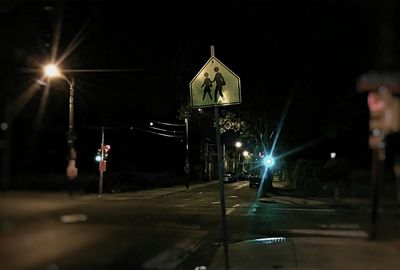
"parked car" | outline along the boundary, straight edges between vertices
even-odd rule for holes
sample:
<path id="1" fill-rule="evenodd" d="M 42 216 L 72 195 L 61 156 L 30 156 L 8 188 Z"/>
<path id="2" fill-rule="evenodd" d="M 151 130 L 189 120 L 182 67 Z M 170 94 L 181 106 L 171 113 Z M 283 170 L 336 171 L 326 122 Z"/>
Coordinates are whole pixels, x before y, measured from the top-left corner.
<path id="1" fill-rule="evenodd" d="M 251 175 L 248 171 L 244 170 L 242 172 L 238 173 L 236 177 L 237 181 L 242 181 L 249 180 L 251 176 Z"/>
<path id="2" fill-rule="evenodd" d="M 236 182 L 236 180 L 235 176 L 233 172 L 225 172 L 223 177 L 224 179 L 224 183 L 229 183 Z"/>
<path id="3" fill-rule="evenodd" d="M 262 173 L 255 175 L 251 175 L 249 178 L 249 187 L 252 188 L 259 188 L 261 184 L 261 182 L 263 175 L 263 171 Z M 272 181 L 273 177 L 273 174 L 271 173 L 267 173 L 265 176 L 264 184 L 263 188 L 265 192 L 273 191 Z"/>

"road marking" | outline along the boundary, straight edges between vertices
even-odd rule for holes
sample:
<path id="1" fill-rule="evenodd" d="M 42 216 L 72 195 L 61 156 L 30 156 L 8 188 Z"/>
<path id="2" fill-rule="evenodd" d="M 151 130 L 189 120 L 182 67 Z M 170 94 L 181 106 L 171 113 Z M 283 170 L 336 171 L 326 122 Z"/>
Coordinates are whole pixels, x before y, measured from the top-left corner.
<path id="1" fill-rule="evenodd" d="M 295 234 L 309 235 L 328 236 L 346 237 L 361 238 L 367 238 L 369 237 L 368 233 L 362 230 L 323 230 L 303 229 L 286 230 L 286 232 L 292 233 Z"/>
<path id="2" fill-rule="evenodd" d="M 148 269 L 167 270 L 176 269 L 178 265 L 182 263 L 190 254 L 194 252 L 199 248 L 201 240 L 208 232 L 200 232 L 193 234 L 191 238 L 187 238 L 182 240 L 169 249 L 160 253 L 154 257 L 142 264 L 142 269 Z"/>
<path id="3" fill-rule="evenodd" d="M 237 190 L 242 188 L 248 185 L 248 183 L 244 183 L 234 188 L 234 190 Z"/>
<path id="4" fill-rule="evenodd" d="M 71 214 L 67 215 L 63 215 L 60 217 L 60 221 L 67 224 L 70 223 L 86 222 L 88 219 L 88 217 L 84 214 Z"/>
<path id="5" fill-rule="evenodd" d="M 175 229 L 184 230 L 197 230 L 201 229 L 201 226 L 196 224 L 197 225 L 187 224 L 178 223 L 170 222 L 161 222 L 163 223 L 158 223 L 157 226 L 165 228 Z"/>
<path id="6" fill-rule="evenodd" d="M 318 212 L 329 213 L 333 213 L 337 211 L 333 209 L 329 209 L 321 208 L 323 209 L 315 208 L 269 208 L 268 210 L 286 211 L 290 211 L 307 212 Z"/>
<path id="7" fill-rule="evenodd" d="M 226 214 L 226 215 L 230 215 L 235 209 L 236 211 L 236 208 L 240 206 L 240 204 L 236 204 L 230 208 L 227 209 Z"/>
<path id="8" fill-rule="evenodd" d="M 360 225 L 356 224 L 319 224 L 318 226 L 325 229 L 337 229 L 354 230 L 358 230 L 360 229 Z"/>

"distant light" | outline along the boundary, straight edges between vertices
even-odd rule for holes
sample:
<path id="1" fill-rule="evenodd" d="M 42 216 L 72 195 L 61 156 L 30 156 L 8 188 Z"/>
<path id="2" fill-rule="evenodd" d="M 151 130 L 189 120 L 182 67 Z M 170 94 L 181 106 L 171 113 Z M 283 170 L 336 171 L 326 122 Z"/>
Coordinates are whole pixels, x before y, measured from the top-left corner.
<path id="1" fill-rule="evenodd" d="M 265 156 L 267 157 L 263 158 L 263 162 L 264 166 L 269 167 L 270 167 L 274 166 L 275 162 L 274 158 L 271 156 Z"/>
<path id="2" fill-rule="evenodd" d="M 244 152 L 243 150 L 243 155 L 244 157 L 248 157 L 249 155 L 249 153 L 246 149 Z"/>
<path id="3" fill-rule="evenodd" d="M 43 7 L 43 10 L 47 11 L 51 11 L 54 10 L 54 7 L 49 5 L 47 5 Z"/>
<path id="4" fill-rule="evenodd" d="M 2 122 L 0 126 L 1 130 L 6 131 L 8 128 L 8 124 L 6 122 Z"/>
<path id="5" fill-rule="evenodd" d="M 202 113 L 203 111 L 200 107 L 198 110 L 199 113 Z"/>
<path id="6" fill-rule="evenodd" d="M 49 64 L 44 67 L 44 72 L 45 76 L 52 78 L 50 77 L 56 77 L 60 75 L 60 72 L 58 67 L 56 66 L 58 65 L 53 64 Z"/>
<path id="7" fill-rule="evenodd" d="M 151 121 L 149 125 L 152 126 L 155 124 L 152 122 Z"/>
<path id="8" fill-rule="evenodd" d="M 237 147 L 238 148 L 242 147 L 242 142 L 238 141 L 235 143 L 236 148 Z"/>
<path id="9" fill-rule="evenodd" d="M 96 162 L 100 162 L 101 160 L 101 156 L 100 155 L 96 155 L 95 160 Z"/>
<path id="10" fill-rule="evenodd" d="M 336 156 L 336 152 L 331 152 L 330 155 L 331 159 L 334 159 Z"/>

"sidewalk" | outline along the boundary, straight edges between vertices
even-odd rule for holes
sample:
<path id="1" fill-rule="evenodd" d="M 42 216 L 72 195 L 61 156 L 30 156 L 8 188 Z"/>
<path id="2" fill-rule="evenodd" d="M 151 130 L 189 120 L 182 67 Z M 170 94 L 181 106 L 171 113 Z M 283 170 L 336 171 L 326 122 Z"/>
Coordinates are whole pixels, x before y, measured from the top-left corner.
<path id="1" fill-rule="evenodd" d="M 259 199 L 263 202 L 271 202 L 291 204 L 299 204 L 311 206 L 324 205 L 328 206 L 332 206 L 353 207 L 353 208 L 360 207 L 366 208 L 371 207 L 372 203 L 372 196 L 365 197 L 343 196 L 338 196 L 337 198 L 324 196 L 320 197 L 299 194 L 291 190 L 278 189 L 277 194 L 268 194 Z M 384 196 L 382 193 L 379 198 L 379 207 L 395 207 L 400 208 L 400 203 L 393 197 Z"/>
<path id="2" fill-rule="evenodd" d="M 103 193 L 102 196 L 103 199 L 116 200 L 120 200 L 143 199 L 153 199 L 167 196 L 182 192 L 190 191 L 197 188 L 204 187 L 210 185 L 216 184 L 216 181 L 210 181 L 206 182 L 200 182 L 190 183 L 188 190 L 184 184 L 177 186 L 166 187 L 162 187 L 154 189 L 143 190 L 118 193 Z M 98 194 L 87 194 L 85 195 L 78 195 L 77 197 L 84 199 L 90 199 L 99 198 Z"/>
<path id="3" fill-rule="evenodd" d="M 400 268 L 400 237 L 391 237 L 384 240 L 378 240 L 372 241 L 364 236 L 349 236 L 324 237 L 320 235 L 304 235 L 300 234 L 290 234 L 294 237 L 277 237 L 258 239 L 249 239 L 245 241 L 229 243 L 229 261 L 230 269 L 255 269 L 333 269 L 357 270 L 374 269 L 396 270 Z M 269 194 L 261 198 L 260 201 L 266 203 L 278 203 L 289 204 L 295 206 L 318 207 L 369 207 L 371 202 L 367 199 L 344 198 L 337 200 L 326 198 L 311 198 Z M 223 247 L 220 247 L 208 269 L 213 270 L 221 270 L 225 269 L 225 257 Z"/>
<path id="4" fill-rule="evenodd" d="M 285 238 L 276 238 L 251 240 L 235 243 L 229 245 L 229 265 L 231 270 L 238 269 L 250 269 L 255 270 L 260 269 L 346 269 L 357 270 L 376 269 L 395 270 L 400 269 L 400 240 L 398 239 L 386 242 L 365 240 L 361 239 L 307 237 L 299 238 L 301 237 Z M 213 261 L 208 269 L 213 270 L 225 269 L 224 255 L 223 248 L 220 248 L 217 253 Z"/>

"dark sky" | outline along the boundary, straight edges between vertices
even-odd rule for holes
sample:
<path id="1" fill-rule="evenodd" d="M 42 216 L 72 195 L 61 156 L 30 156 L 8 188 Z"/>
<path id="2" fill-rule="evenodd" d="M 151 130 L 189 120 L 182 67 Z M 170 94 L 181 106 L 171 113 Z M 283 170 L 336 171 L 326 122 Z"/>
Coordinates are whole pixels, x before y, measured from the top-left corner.
<path id="1" fill-rule="evenodd" d="M 68 77 L 76 80 L 76 122 L 80 146 L 99 143 L 99 133 L 88 128 L 101 126 L 124 127 L 132 125 L 146 124 L 150 121 L 177 122 L 178 109 L 188 98 L 190 81 L 207 61 L 210 56 L 210 45 L 214 45 L 217 58 L 241 77 L 243 103 L 224 110 L 249 112 L 269 120 L 273 126 L 278 123 L 287 101 L 291 101 L 282 133 L 286 141 L 296 144 L 328 136 L 338 139 L 342 149 L 351 152 L 342 142 L 353 142 L 354 152 L 367 149 L 368 123 L 365 96 L 356 92 L 355 82 L 360 75 L 375 68 L 379 51 L 377 2 L 371 1 L 322 0 L 286 1 L 182 1 L 113 1 L 9 1 L 1 5 L 2 62 L 8 64 L 11 68 L 2 68 L 4 76 L 1 97 L 3 106 L 13 104 L 40 75 L 40 68 L 56 51 L 56 59 L 63 58 L 62 65 Z M 38 152 L 38 145 L 44 145 L 44 156 L 57 156 L 66 128 L 68 113 L 67 101 L 68 87 L 62 82 L 53 82 L 41 115 L 40 104 L 43 99 L 43 87 L 36 91 L 15 119 L 16 140 L 29 160 Z M 131 151 L 141 154 L 150 144 L 152 149 L 144 159 L 149 160 L 154 153 L 163 152 L 163 159 L 168 159 L 168 153 L 176 148 L 179 142 L 166 143 L 165 139 L 152 139 L 146 134 L 147 142 L 134 144 Z M 109 131 L 116 144 L 138 140 Z M 82 150 L 88 157 L 91 150 Z M 169 145 L 164 150 L 160 145 Z"/>

